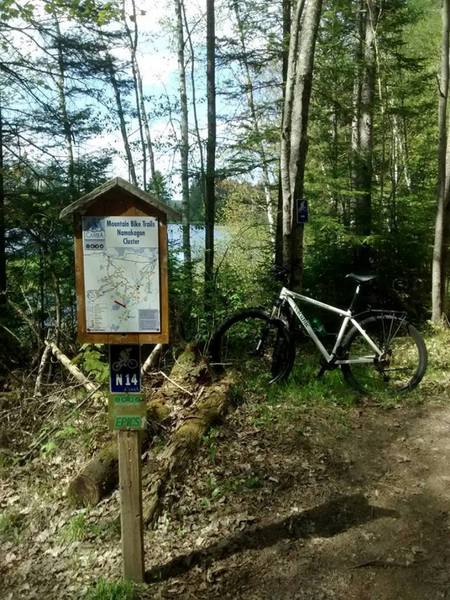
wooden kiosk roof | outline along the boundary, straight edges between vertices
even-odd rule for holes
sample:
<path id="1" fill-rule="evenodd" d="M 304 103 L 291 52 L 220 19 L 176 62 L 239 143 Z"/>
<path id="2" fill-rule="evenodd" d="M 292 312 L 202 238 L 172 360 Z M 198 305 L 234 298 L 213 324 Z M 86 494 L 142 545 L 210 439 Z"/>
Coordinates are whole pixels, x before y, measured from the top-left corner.
<path id="1" fill-rule="evenodd" d="M 132 196 L 165 214 L 171 219 L 178 220 L 181 218 L 181 214 L 164 203 L 160 201 L 152 194 L 143 191 L 120 177 L 116 177 L 101 185 L 64 208 L 59 215 L 61 219 L 67 218 L 74 214 L 84 214 L 93 203 L 103 195 L 113 190 L 117 191 L 121 190 L 127 194 Z"/>

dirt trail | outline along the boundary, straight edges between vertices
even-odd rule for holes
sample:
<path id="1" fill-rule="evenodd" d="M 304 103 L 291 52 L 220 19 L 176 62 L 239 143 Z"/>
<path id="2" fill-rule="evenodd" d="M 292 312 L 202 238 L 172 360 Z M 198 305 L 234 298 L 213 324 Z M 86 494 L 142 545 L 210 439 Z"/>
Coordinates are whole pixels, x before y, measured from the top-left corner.
<path id="1" fill-rule="evenodd" d="M 388 411 L 371 407 L 353 411 L 345 439 L 331 446 L 323 431 L 293 452 L 292 441 L 288 435 L 282 443 L 269 434 L 260 444 L 269 464 L 275 465 L 279 486 L 268 498 L 257 500 L 258 519 L 240 531 L 167 562 L 154 565 L 147 575 L 161 577 L 164 581 L 150 586 L 157 597 L 275 599 L 283 599 L 426 600 L 450 597 L 450 409 L 442 406 L 430 406 L 419 408 L 399 408 Z"/>
<path id="2" fill-rule="evenodd" d="M 306 406 L 280 398 L 280 404 L 247 403 L 239 407 L 221 428 L 206 438 L 198 458 L 167 493 L 167 505 L 155 529 L 145 533 L 147 585 L 139 590 L 139 599 L 315 600 L 432 600 L 450 597 L 450 410 L 445 401 L 388 409 L 377 406 L 345 407 L 338 403 Z M 75 469 L 79 468 L 74 459 L 79 442 L 75 437 L 65 449 L 65 459 L 54 453 L 50 470 L 45 456 L 13 472 L 0 483 L 0 507 L 20 511 L 22 526 L 17 536 L 0 542 L 0 598 L 80 599 L 101 576 L 111 581 L 120 577 L 120 538 L 115 524 L 118 513 L 117 492 L 90 512 L 73 511 L 62 496 Z"/>

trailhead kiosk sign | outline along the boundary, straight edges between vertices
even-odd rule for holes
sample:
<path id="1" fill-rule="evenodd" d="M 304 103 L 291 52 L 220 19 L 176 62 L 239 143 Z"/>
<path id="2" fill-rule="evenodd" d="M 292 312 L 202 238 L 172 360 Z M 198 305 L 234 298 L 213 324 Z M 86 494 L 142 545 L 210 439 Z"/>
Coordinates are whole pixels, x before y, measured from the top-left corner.
<path id="1" fill-rule="evenodd" d="M 167 220 L 179 221 L 180 214 L 150 194 L 118 177 L 108 181 L 63 209 L 60 218 L 73 218 L 75 238 L 75 276 L 77 303 L 78 340 L 82 343 L 119 344 L 150 344 L 167 343 L 169 339 L 169 322 Z"/>
<path id="2" fill-rule="evenodd" d="M 157 218 L 148 216 L 133 217 L 119 216 L 104 217 L 83 216 L 82 223 L 84 269 L 84 286 L 87 332 L 142 333 L 160 332 L 161 326 L 160 318 L 159 239 L 159 226 Z"/>
<path id="3" fill-rule="evenodd" d="M 147 407 L 141 388 L 140 345 L 145 344 L 167 343 L 169 338 L 169 319 L 167 249 L 167 218 L 178 220 L 180 215 L 151 195 L 120 178 L 114 178 L 63 209 L 61 218 L 73 217 L 75 233 L 75 279 L 77 299 L 78 341 L 83 342 L 108 344 L 110 351 L 110 381 L 109 414 L 112 428 L 117 430 L 123 572 L 125 578 L 141 583 L 144 579 L 144 554 L 142 508 L 141 455 L 141 429 L 145 428 Z"/>

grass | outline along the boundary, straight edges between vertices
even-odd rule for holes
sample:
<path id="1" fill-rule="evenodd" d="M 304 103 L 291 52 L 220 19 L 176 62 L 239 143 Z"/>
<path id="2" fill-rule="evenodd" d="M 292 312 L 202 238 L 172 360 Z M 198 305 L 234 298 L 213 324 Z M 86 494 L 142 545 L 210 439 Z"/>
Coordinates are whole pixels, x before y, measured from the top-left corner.
<path id="1" fill-rule="evenodd" d="M 211 507 L 211 502 L 227 496 L 227 495 L 240 494 L 246 494 L 259 489 L 263 487 L 264 483 L 263 479 L 257 473 L 251 473 L 244 477 L 240 476 L 234 477 L 227 476 L 227 478 L 217 478 L 213 473 L 208 477 L 207 482 L 209 498 L 203 497 L 200 500 L 201 507 L 208 509 Z"/>
<path id="2" fill-rule="evenodd" d="M 133 583 L 129 581 L 110 582 L 102 578 L 97 581 L 97 582 L 87 593 L 85 596 L 85 600 L 135 600 L 136 595 Z"/>
<path id="3" fill-rule="evenodd" d="M 18 542 L 21 534 L 25 527 L 25 517 L 18 512 L 6 510 L 0 516 L 0 539 L 8 541 Z"/>
<path id="4" fill-rule="evenodd" d="M 84 541 L 93 538 L 103 537 L 110 538 L 120 536 L 120 523 L 118 519 L 111 520 L 106 522 L 93 522 L 89 520 L 87 515 L 83 512 L 81 512 L 70 519 L 63 528 L 60 533 L 61 537 L 65 542 Z"/>
<path id="5" fill-rule="evenodd" d="M 381 391 L 368 395 L 364 395 L 354 390 L 344 379 L 340 369 L 326 372 L 321 379 L 316 379 L 320 367 L 318 353 L 306 344 L 298 347 L 294 368 L 287 381 L 279 384 L 267 385 L 262 379 L 255 376 L 237 384 L 235 393 L 238 398 L 244 399 L 249 408 L 251 421 L 256 427 L 274 428 L 295 420 L 296 416 L 308 407 L 338 407 L 343 410 L 356 405 L 375 404 L 387 409 L 406 403 L 410 405 L 419 404 L 429 399 L 438 399 L 446 396 L 450 385 L 450 330 L 439 327 L 428 326 L 423 334 L 428 351 L 428 367 L 424 378 L 418 388 L 403 394 Z"/>

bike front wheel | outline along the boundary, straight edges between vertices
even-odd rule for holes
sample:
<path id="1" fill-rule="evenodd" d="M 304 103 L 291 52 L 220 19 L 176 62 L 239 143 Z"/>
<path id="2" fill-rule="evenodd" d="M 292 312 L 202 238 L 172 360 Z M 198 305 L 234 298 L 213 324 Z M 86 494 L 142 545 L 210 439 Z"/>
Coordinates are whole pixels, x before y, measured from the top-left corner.
<path id="1" fill-rule="evenodd" d="M 287 378 L 293 366 L 295 353 L 289 332 L 285 324 L 279 319 L 275 319 L 259 309 L 246 309 L 235 314 L 223 322 L 215 332 L 209 345 L 211 364 L 217 369 L 233 370 L 244 379 L 256 378 L 265 383 L 271 384 Z"/>
<path id="2" fill-rule="evenodd" d="M 403 317 L 388 313 L 374 315 L 367 318 L 360 323 L 361 327 L 375 343 L 383 354 L 379 358 L 358 329 L 353 329 L 343 343 L 343 355 L 345 360 L 356 361 L 341 366 L 344 377 L 349 384 L 360 392 L 367 394 L 386 392 L 395 394 L 408 391 L 416 387 L 423 378 L 427 364 L 427 350 L 422 337 L 414 326 L 408 323 Z"/>

